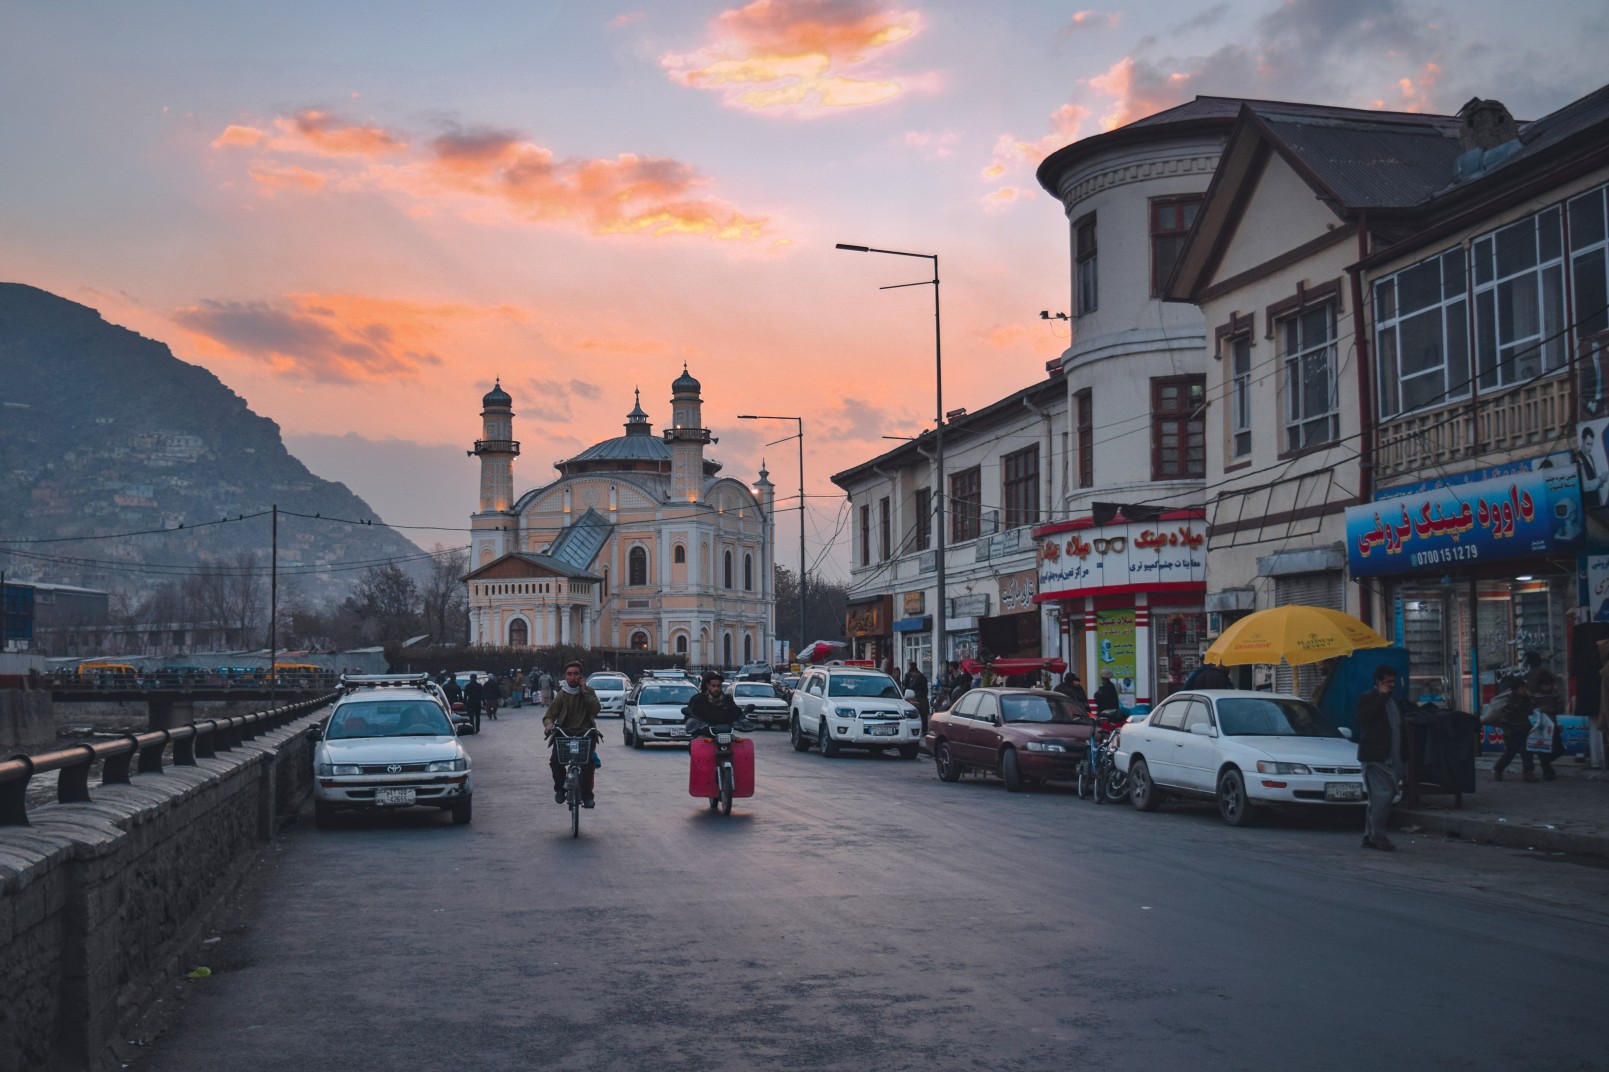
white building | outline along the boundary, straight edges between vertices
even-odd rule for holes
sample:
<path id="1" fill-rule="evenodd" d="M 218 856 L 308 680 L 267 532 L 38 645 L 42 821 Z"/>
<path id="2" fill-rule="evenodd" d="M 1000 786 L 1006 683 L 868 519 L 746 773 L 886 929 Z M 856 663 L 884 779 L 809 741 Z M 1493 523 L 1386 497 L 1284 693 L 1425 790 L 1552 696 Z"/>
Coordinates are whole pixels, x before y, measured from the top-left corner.
<path id="1" fill-rule="evenodd" d="M 498 385 L 483 398 L 483 437 L 471 452 L 481 460 L 480 510 L 472 516 L 472 571 L 468 577 L 471 644 L 538 647 L 560 643 L 685 655 L 692 665 L 733 665 L 767 656 L 774 627 L 774 490 L 763 467 L 753 487 L 719 474 L 721 463 L 704 457 L 705 445 L 715 440 L 702 425 L 700 383 L 685 370 L 672 384 L 672 427 L 656 437 L 639 400 L 626 419 L 624 435 L 597 443 L 574 457 L 554 463 L 561 477 L 515 498 L 512 467 L 520 445 L 514 438 L 512 398 Z"/>

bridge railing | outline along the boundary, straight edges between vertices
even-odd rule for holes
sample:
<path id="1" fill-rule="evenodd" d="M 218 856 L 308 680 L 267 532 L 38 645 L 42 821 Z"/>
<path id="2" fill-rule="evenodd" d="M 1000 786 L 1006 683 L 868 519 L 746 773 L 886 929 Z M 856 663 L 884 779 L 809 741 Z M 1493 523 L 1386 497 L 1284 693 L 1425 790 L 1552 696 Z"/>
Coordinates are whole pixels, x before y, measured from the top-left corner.
<path id="1" fill-rule="evenodd" d="M 265 711 L 214 719 L 204 719 L 169 729 L 160 729 L 33 755 L 16 755 L 0 762 L 0 826 L 28 826 L 28 787 L 33 776 L 58 771 L 57 798 L 58 803 L 90 802 L 89 781 L 94 763 L 102 763 L 100 785 L 130 784 L 132 774 L 162 774 L 164 753 L 172 746 L 172 766 L 197 766 L 197 759 L 212 757 L 219 751 L 227 751 L 335 700 L 334 693 Z"/>
<path id="2" fill-rule="evenodd" d="M 117 672 L 99 672 L 85 675 L 69 674 L 42 675 L 28 681 L 32 687 L 59 692 L 125 692 L 131 690 L 191 690 L 204 691 L 233 690 L 263 692 L 272 687 L 289 691 L 304 691 L 312 689 L 334 689 L 339 685 L 339 672 L 297 673 L 281 672 L 276 681 L 271 683 L 266 673 L 227 674 L 207 671 L 167 671 L 158 669 L 137 674 Z"/>

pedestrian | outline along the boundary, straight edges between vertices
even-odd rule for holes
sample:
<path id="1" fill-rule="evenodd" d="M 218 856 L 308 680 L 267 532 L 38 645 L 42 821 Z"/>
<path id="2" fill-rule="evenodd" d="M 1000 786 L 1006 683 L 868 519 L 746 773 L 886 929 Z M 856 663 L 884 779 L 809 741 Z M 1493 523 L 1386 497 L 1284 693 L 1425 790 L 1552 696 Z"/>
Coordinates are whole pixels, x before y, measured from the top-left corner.
<path id="1" fill-rule="evenodd" d="M 550 673 L 545 670 L 540 675 L 539 682 L 542 704 L 550 704 L 552 700 L 552 695 L 553 681 Z"/>
<path id="2" fill-rule="evenodd" d="M 1204 662 L 1184 680 L 1183 689 L 1234 689 L 1234 683 L 1222 666 L 1218 664 Z"/>
<path id="3" fill-rule="evenodd" d="M 1396 671 L 1388 665 L 1380 665 L 1373 674 L 1374 688 L 1360 697 L 1357 709 L 1358 742 L 1357 755 L 1362 765 L 1367 802 L 1362 847 L 1390 851 L 1396 847 L 1385 833 L 1386 824 L 1404 767 L 1404 724 L 1394 695 L 1397 679 Z"/>
<path id="4" fill-rule="evenodd" d="M 471 673 L 468 681 L 463 690 L 463 701 L 475 733 L 479 734 L 481 717 L 484 702 L 487 691 L 480 682 L 477 674 Z"/>
<path id="5" fill-rule="evenodd" d="M 1069 670 L 1063 675 L 1062 680 L 1054 690 L 1066 696 L 1074 705 L 1079 714 L 1087 714 L 1089 706 L 1088 696 L 1081 683 L 1080 677 L 1076 672 Z"/>
<path id="6" fill-rule="evenodd" d="M 512 705 L 516 709 L 522 707 L 526 683 L 525 671 L 516 669 L 513 676 Z"/>
<path id="7" fill-rule="evenodd" d="M 1539 762 L 1542 770 L 1541 780 L 1551 781 L 1556 778 L 1552 760 L 1562 752 L 1557 721 L 1561 708 L 1556 691 L 1556 679 L 1550 670 L 1537 669 L 1515 683 L 1502 710 L 1499 725 L 1503 732 L 1503 753 L 1493 766 L 1494 780 L 1502 781 L 1505 770 L 1516 754 L 1521 758 L 1522 780 L 1529 783 L 1539 781 L 1532 764 Z M 1527 746 L 1533 718 L 1539 712 L 1554 719 L 1553 743 L 1548 751 L 1533 753 Z"/>
<path id="8" fill-rule="evenodd" d="M 951 661 L 950 666 L 950 677 L 949 694 L 951 707 L 963 695 L 973 687 L 973 683 L 971 674 L 963 670 L 957 662 Z"/>
<path id="9" fill-rule="evenodd" d="M 1094 697 L 1094 702 L 1097 713 L 1118 711 L 1121 706 L 1121 700 L 1110 670 L 1101 670 L 1100 674 L 1101 682 Z"/>
<path id="10" fill-rule="evenodd" d="M 928 693 L 928 682 L 926 676 L 920 671 L 916 662 L 912 659 L 909 663 L 902 682 L 902 688 L 905 692 L 914 693 L 912 701 L 918 712 L 924 732 L 928 724 L 931 710 Z"/>

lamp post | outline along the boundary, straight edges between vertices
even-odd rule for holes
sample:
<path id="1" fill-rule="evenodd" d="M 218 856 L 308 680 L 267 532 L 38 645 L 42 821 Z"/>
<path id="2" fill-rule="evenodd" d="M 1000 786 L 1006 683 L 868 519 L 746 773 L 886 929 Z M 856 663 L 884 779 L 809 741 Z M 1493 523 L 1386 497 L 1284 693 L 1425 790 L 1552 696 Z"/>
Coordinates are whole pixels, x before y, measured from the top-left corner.
<path id="1" fill-rule="evenodd" d="M 933 669 L 936 676 L 945 660 L 946 553 L 943 432 L 944 412 L 942 397 L 942 352 L 941 341 L 938 255 L 875 248 L 862 245 L 839 243 L 835 247 L 840 250 L 900 256 L 932 260 L 933 278 L 919 282 L 884 286 L 878 289 L 883 290 L 930 284 L 934 289 L 936 415 L 935 420 L 935 474 L 933 494 L 937 532 L 936 549 L 936 606 L 934 610 L 934 636 Z"/>
<path id="2" fill-rule="evenodd" d="M 799 611 L 800 651 L 806 643 L 806 598 L 808 566 L 806 555 L 805 528 L 805 512 L 806 502 L 804 486 L 803 447 L 803 422 L 800 416 L 748 415 L 738 415 L 738 419 L 749 420 L 790 420 L 796 422 L 797 428 L 796 436 L 775 441 L 777 443 L 785 442 L 790 438 L 796 438 L 798 442 L 799 474 L 799 516 L 800 570 L 798 579 L 799 593 Z"/>

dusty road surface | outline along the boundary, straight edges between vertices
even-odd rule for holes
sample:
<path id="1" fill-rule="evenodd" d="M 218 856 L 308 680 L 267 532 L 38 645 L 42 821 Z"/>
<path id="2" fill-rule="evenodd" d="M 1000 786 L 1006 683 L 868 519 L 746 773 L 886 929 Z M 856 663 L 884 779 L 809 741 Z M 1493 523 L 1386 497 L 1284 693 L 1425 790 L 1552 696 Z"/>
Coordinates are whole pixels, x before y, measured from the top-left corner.
<path id="1" fill-rule="evenodd" d="M 1499 1069 L 1544 1062 L 1550 1072 L 1605 1067 L 1596 1024 L 1609 967 L 1609 872 L 1566 858 L 1402 836 L 1395 855 L 1361 850 L 1352 824 L 1279 819 L 1240 831 L 1225 827 L 1210 808 L 1167 807 L 1157 815 L 1081 801 L 1065 790 L 1009 795 L 997 781 L 938 782 L 928 759 L 793 753 L 783 733 L 757 733 L 758 794 L 723 818 L 686 794 L 687 751 L 625 749 L 616 720 L 606 721 L 596 810 L 584 812 L 581 839 L 570 840 L 566 809 L 553 804 L 537 715 L 522 708 L 467 740 L 475 759 L 475 822 L 456 828 L 443 812 L 394 813 L 315 831 L 307 817 L 275 846 L 235 925 L 198 957 L 214 974 L 182 984 L 169 1028 L 139 1049 L 131 1067 L 166 1072 L 344 1069 L 566 1070 L 931 1069 Z M 1522 1031 L 1512 1015 L 1523 1007 L 1541 1016 Z"/>

